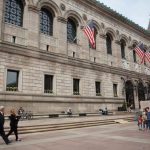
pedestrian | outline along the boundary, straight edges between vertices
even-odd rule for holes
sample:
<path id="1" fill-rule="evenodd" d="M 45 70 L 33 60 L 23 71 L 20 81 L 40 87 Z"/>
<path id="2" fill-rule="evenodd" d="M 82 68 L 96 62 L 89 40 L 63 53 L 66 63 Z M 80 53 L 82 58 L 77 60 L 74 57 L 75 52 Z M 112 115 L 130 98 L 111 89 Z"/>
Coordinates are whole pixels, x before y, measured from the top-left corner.
<path id="1" fill-rule="evenodd" d="M 141 115 L 139 115 L 138 120 L 138 124 L 139 130 L 143 130 L 143 116 Z"/>
<path id="2" fill-rule="evenodd" d="M 150 110 L 148 106 L 147 110 L 147 114 L 146 112 L 147 117 L 147 121 L 149 130 L 150 130 Z"/>
<path id="3" fill-rule="evenodd" d="M 4 117 L 4 106 L 0 106 L 0 134 L 3 139 L 7 145 L 10 143 L 11 143 L 8 139 L 6 135 L 5 136 L 4 125 L 5 120 Z"/>
<path id="4" fill-rule="evenodd" d="M 147 131 L 148 127 L 147 115 L 146 114 L 145 109 L 142 113 L 143 119 L 143 125 L 144 131 Z"/>
<path id="5" fill-rule="evenodd" d="M 13 109 L 9 112 L 11 113 L 9 117 L 10 121 L 10 130 L 7 135 L 7 137 L 13 133 L 11 132 L 14 132 L 16 139 L 16 141 L 20 141 L 22 140 L 18 138 L 18 122 L 20 118 L 20 116 L 17 116 L 14 109 Z"/>

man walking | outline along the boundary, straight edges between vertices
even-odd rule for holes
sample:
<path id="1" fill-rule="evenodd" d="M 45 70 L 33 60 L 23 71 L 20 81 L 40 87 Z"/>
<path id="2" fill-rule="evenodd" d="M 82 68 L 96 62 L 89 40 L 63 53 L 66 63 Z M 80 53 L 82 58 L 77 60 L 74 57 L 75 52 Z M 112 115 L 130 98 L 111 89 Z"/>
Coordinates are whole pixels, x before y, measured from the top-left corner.
<path id="1" fill-rule="evenodd" d="M 4 120 L 5 122 L 4 115 L 4 106 L 0 106 L 0 134 L 3 139 L 7 145 L 8 144 L 10 143 L 10 142 L 5 134 L 4 129 Z"/>

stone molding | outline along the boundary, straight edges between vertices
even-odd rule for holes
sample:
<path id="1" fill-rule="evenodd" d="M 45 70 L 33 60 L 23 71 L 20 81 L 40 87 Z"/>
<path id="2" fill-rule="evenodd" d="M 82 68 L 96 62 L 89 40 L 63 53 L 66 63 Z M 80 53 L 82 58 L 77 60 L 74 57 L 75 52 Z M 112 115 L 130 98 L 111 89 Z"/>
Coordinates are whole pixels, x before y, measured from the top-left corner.
<path id="1" fill-rule="evenodd" d="M 58 22 L 60 22 L 66 24 L 67 24 L 67 19 L 66 19 L 63 17 L 58 16 L 57 18 Z"/>
<path id="2" fill-rule="evenodd" d="M 99 34 L 99 37 L 103 39 L 106 39 L 107 36 L 104 34 Z"/>
<path id="3" fill-rule="evenodd" d="M 122 43 L 118 40 L 115 40 L 115 43 L 119 45 Z"/>
<path id="4" fill-rule="evenodd" d="M 7 42 L 8 43 L 4 42 L 6 43 L 2 42 L 4 43 L 0 43 L 0 51 L 6 53 L 16 54 L 19 55 L 33 58 L 37 59 L 41 59 L 54 62 L 63 64 L 68 65 L 74 66 L 82 68 L 92 69 L 93 70 L 97 70 L 103 72 L 120 75 L 121 76 L 125 75 L 130 77 L 133 78 L 138 78 L 136 77 L 142 78 L 148 80 L 150 80 L 150 76 L 140 73 L 132 71 L 127 70 L 122 68 L 115 67 L 102 64 L 97 64 L 92 62 L 88 60 L 76 59 L 71 58 L 73 57 L 68 57 L 66 53 L 66 55 L 62 54 L 57 54 L 43 51 L 35 49 L 30 49 L 24 46 L 24 48 L 22 45 L 22 47 L 18 45 L 17 46 Z"/>
<path id="5" fill-rule="evenodd" d="M 31 5 L 29 5 L 28 8 L 29 11 L 33 11 L 34 12 L 39 13 L 40 10 L 35 6 Z"/>
<path id="6" fill-rule="evenodd" d="M 116 97 L 110 97 L 94 96 L 89 97 L 85 96 L 78 96 L 74 95 L 70 96 L 54 95 L 38 94 L 28 94 L 13 92 L 0 92 L 0 100 L 3 101 L 11 102 L 13 101 L 17 102 L 21 100 L 21 102 L 41 102 L 46 103 L 46 102 L 63 103 L 122 103 L 123 100 L 124 102 L 124 98 Z M 72 99 L 72 101 L 69 100 Z"/>

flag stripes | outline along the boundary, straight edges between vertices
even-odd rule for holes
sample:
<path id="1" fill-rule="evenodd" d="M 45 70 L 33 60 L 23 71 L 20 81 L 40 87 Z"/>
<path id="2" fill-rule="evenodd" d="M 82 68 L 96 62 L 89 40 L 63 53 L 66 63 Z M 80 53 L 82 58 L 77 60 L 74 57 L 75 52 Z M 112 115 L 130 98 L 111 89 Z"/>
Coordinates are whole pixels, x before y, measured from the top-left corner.
<path id="1" fill-rule="evenodd" d="M 141 44 L 140 44 L 134 48 L 134 50 L 140 58 L 141 60 L 141 64 L 144 63 L 145 59 L 147 59 L 150 63 L 150 51 L 148 52 L 144 52 L 144 46 L 142 42 Z"/>
<path id="2" fill-rule="evenodd" d="M 144 47 L 143 44 L 139 44 L 141 45 L 135 47 L 134 49 L 138 56 L 142 59 L 143 59 L 145 54 L 143 48 Z"/>
<path id="3" fill-rule="evenodd" d="M 146 53 L 145 54 L 146 59 L 150 62 L 150 52 L 148 52 Z"/>
<path id="4" fill-rule="evenodd" d="M 93 23 L 91 20 L 83 29 L 84 32 L 86 36 L 87 36 L 92 47 L 95 47 L 95 43 L 94 34 L 94 28 Z"/>

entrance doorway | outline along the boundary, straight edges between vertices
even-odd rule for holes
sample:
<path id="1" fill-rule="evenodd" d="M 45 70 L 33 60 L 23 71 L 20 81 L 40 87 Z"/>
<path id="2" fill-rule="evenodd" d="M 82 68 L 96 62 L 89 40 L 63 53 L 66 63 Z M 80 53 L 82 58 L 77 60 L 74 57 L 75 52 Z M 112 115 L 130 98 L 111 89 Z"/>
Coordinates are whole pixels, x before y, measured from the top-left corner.
<path id="1" fill-rule="evenodd" d="M 141 108 L 140 105 L 140 101 L 145 101 L 145 90 L 144 86 L 142 82 L 139 82 L 138 85 L 138 96 L 139 104 L 139 108 Z"/>
<path id="2" fill-rule="evenodd" d="M 132 104 L 132 108 L 135 109 L 134 96 L 134 90 L 132 82 L 129 80 L 127 82 L 126 80 L 125 87 L 126 91 L 125 89 L 126 93 L 126 97 L 127 107 L 131 106 Z"/>

